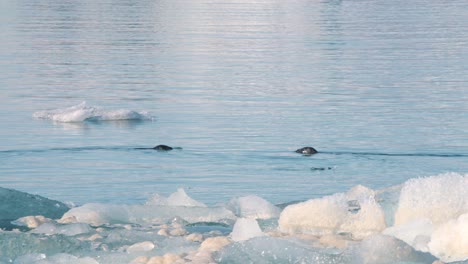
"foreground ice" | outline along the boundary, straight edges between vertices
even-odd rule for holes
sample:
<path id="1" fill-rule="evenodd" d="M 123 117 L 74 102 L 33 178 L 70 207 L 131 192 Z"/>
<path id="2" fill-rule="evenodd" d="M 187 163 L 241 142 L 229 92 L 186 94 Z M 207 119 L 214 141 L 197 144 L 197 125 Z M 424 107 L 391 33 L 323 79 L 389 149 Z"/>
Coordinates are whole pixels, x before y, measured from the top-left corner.
<path id="1" fill-rule="evenodd" d="M 287 206 L 282 210 L 261 198 L 254 195 L 231 199 L 225 206 L 209 207 L 191 198 L 182 188 L 167 197 L 155 194 L 143 205 L 89 204 L 73 208 L 64 214 L 46 217 L 38 215 L 23 216 L 12 223 L 25 229 L 0 232 L 0 263 L 131 263 L 135 264 L 176 263 L 339 263 L 347 264 L 376 263 L 468 263 L 468 175 L 449 173 L 425 178 L 411 179 L 400 186 L 377 191 L 359 185 L 344 193 L 339 193 Z M 33 201 L 22 194 L 18 200 L 5 200 L 22 208 Z"/>
<path id="2" fill-rule="evenodd" d="M 147 112 L 139 112 L 125 109 L 109 110 L 102 109 L 98 107 L 89 106 L 84 102 L 80 103 L 80 104 L 66 108 L 56 109 L 52 110 L 40 111 L 34 112 L 32 117 L 42 119 L 47 119 L 58 122 L 62 122 L 66 123 L 71 122 L 96 121 L 106 121 L 129 120 L 150 120 L 154 118 Z"/>

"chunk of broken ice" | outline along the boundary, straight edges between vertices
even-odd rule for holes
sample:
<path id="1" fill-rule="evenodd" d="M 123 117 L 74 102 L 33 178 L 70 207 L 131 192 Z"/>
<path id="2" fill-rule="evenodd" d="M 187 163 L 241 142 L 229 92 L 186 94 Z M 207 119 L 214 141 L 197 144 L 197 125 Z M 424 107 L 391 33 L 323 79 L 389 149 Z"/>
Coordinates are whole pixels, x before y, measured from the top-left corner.
<path id="1" fill-rule="evenodd" d="M 264 219 L 276 218 L 279 217 L 280 209 L 274 205 L 260 197 L 254 195 L 250 195 L 232 199 L 226 207 L 233 212 L 236 216 L 245 218 Z"/>
<path id="2" fill-rule="evenodd" d="M 243 218 L 239 218 L 235 223 L 233 229 L 233 230 L 230 236 L 233 241 L 242 241 L 250 239 L 256 237 L 263 236 L 265 235 L 260 228 L 256 220 L 255 219 Z"/>

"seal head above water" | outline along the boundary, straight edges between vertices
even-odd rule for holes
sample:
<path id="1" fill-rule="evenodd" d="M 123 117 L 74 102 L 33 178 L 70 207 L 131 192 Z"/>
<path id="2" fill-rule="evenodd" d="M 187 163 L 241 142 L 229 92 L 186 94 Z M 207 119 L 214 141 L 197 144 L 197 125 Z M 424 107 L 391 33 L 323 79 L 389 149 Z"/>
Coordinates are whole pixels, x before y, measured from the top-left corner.
<path id="1" fill-rule="evenodd" d="M 158 145 L 154 147 L 146 147 L 140 148 L 136 148 L 134 149 L 141 150 L 150 150 L 165 151 L 169 151 L 175 149 L 183 149 L 179 147 L 173 147 L 175 148 L 165 145 Z"/>
<path id="2" fill-rule="evenodd" d="M 158 145 L 152 148 L 155 150 L 162 151 L 168 151 L 173 150 L 173 148 L 169 146 L 165 145 Z"/>
<path id="3" fill-rule="evenodd" d="M 317 153 L 318 151 L 312 147 L 304 147 L 299 149 L 298 149 L 294 152 L 299 153 L 305 155 L 312 155 Z"/>

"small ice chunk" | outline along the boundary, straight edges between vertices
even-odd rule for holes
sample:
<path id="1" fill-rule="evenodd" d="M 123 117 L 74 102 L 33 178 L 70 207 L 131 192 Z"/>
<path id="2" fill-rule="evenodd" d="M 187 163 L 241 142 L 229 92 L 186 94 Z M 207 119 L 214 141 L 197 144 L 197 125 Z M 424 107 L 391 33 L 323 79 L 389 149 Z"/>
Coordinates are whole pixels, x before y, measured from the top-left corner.
<path id="1" fill-rule="evenodd" d="M 434 231 L 431 237 L 431 240 L 428 245 L 431 253 L 445 262 L 463 261 L 468 260 L 468 213 L 462 215 L 456 219 L 451 220 L 437 227 Z"/>
<path id="2" fill-rule="evenodd" d="M 178 255 L 173 253 L 167 253 L 164 255 L 163 256 L 165 263 L 170 264 L 170 263 L 174 263 L 182 258 Z"/>
<path id="3" fill-rule="evenodd" d="M 305 202 L 290 205 L 285 208 L 282 212 L 279 219 L 279 228 L 281 232 L 292 234 L 302 233 L 319 235 L 328 234 L 332 231 L 338 228 L 341 223 L 348 213 L 347 208 L 347 200 L 345 194 L 334 194 L 334 195 L 316 199 L 312 199 Z"/>
<path id="4" fill-rule="evenodd" d="M 169 236 L 169 231 L 168 233 L 167 229 L 160 229 L 157 233 L 158 235 L 163 236 Z"/>
<path id="5" fill-rule="evenodd" d="M 99 234 L 94 234 L 86 238 L 80 239 L 84 241 L 85 240 L 90 241 L 94 241 L 104 238 Z"/>
<path id="6" fill-rule="evenodd" d="M 156 194 L 149 198 L 145 205 L 149 205 L 170 206 L 174 206 L 197 207 L 207 207 L 206 205 L 202 203 L 195 200 L 189 196 L 187 194 L 183 188 L 179 188 L 176 192 L 173 193 L 168 197 L 167 198 L 159 194 Z"/>
<path id="7" fill-rule="evenodd" d="M 230 243 L 229 239 L 227 237 L 223 236 L 220 236 L 216 237 L 210 237 L 206 239 L 203 242 L 200 246 L 200 251 L 217 251 L 219 250 Z"/>
<path id="8" fill-rule="evenodd" d="M 206 207 L 184 206 L 168 206 L 146 205 L 120 205 L 98 204 L 89 203 L 82 206 L 73 208 L 64 214 L 62 219 L 76 219 L 76 221 L 90 224 L 94 226 L 99 226 L 105 224 L 121 223 L 154 224 L 162 224 L 167 222 L 177 216 L 189 223 L 200 222 L 215 222 L 224 219 L 234 219 L 235 217 L 230 210 L 220 207 L 216 207 L 210 208 Z"/>
<path id="9" fill-rule="evenodd" d="M 321 236 L 319 240 L 320 244 L 321 244 L 328 247 L 333 247 L 343 249 L 347 247 L 349 243 L 349 241 L 344 239 L 340 236 L 334 235 L 323 235 L 325 236 Z"/>
<path id="10" fill-rule="evenodd" d="M 139 256 L 132 260 L 129 264 L 147 264 L 148 260 L 149 262 L 149 257 L 147 256 Z"/>
<path id="11" fill-rule="evenodd" d="M 231 210 L 237 216 L 245 218 L 264 219 L 276 218 L 279 217 L 280 209 L 274 205 L 260 197 L 254 195 L 251 195 L 232 199 L 227 205 L 227 209 Z"/>
<path id="12" fill-rule="evenodd" d="M 191 263 L 198 264 L 212 263 L 216 263 L 213 258 L 213 253 L 218 251 L 227 245 L 231 243 L 229 239 L 223 236 L 213 237 L 208 238 L 202 243 L 197 251 L 192 252 L 185 258 L 191 260 L 190 264 Z"/>
<path id="13" fill-rule="evenodd" d="M 128 247 L 127 250 L 128 253 L 131 254 L 138 252 L 145 252 L 153 250 L 155 247 L 154 243 L 153 243 L 150 241 L 146 241 L 142 242 L 136 243 Z"/>
<path id="14" fill-rule="evenodd" d="M 424 252 L 428 252 L 427 244 L 432 233 L 433 229 L 432 223 L 429 219 L 425 218 L 421 218 L 402 225 L 390 227 L 384 230 L 381 234 L 392 236 L 397 238 L 405 242 L 413 247 L 417 250 Z M 425 237 L 426 239 L 422 239 Z M 422 242 L 426 241 L 426 243 Z"/>
<path id="15" fill-rule="evenodd" d="M 181 257 L 173 253 L 166 253 L 165 255 L 161 256 L 157 256 L 151 257 L 147 263 L 145 264 L 171 264 L 175 263 L 180 260 L 181 260 Z M 184 261 L 183 263 L 185 263 Z"/>
<path id="16" fill-rule="evenodd" d="M 36 228 L 41 225 L 45 223 L 49 223 L 52 222 L 52 219 L 44 217 L 45 216 L 39 215 L 37 216 L 26 216 L 18 219 L 14 221 L 12 221 L 12 224 L 20 226 L 25 226 L 29 228 Z"/>
<path id="17" fill-rule="evenodd" d="M 187 235 L 185 238 L 186 240 L 196 242 L 202 242 L 203 240 L 203 235 L 199 233 L 194 233 Z"/>
<path id="18" fill-rule="evenodd" d="M 180 228 L 176 228 L 170 231 L 169 234 L 172 236 L 183 236 L 187 234 L 187 232 L 184 228 L 178 227 Z"/>
<path id="19" fill-rule="evenodd" d="M 358 245 L 354 254 L 355 261 L 353 263 L 371 264 L 378 263 L 414 262 L 421 263 L 431 263 L 436 259 L 429 254 L 419 252 L 404 242 L 393 237 L 379 234 L 377 234 L 366 238 Z"/>
<path id="20" fill-rule="evenodd" d="M 78 221 L 75 216 L 72 216 L 68 217 L 62 217 L 61 219 L 57 220 L 57 223 L 64 224 L 75 223 L 79 222 Z"/>
<path id="21" fill-rule="evenodd" d="M 58 222 L 69 222 L 66 220 L 72 219 L 78 222 L 82 222 L 97 226 L 109 223 L 111 218 L 128 218 L 124 210 L 120 211 L 114 210 L 112 206 L 108 206 L 101 204 L 90 203 L 82 206 L 73 208 L 66 212 Z"/>
<path id="22" fill-rule="evenodd" d="M 307 234 L 318 235 L 337 234 L 344 233 L 349 234 L 356 239 L 361 239 L 372 234 L 380 232 L 386 227 L 384 212 L 375 199 L 375 195 L 373 191 L 363 186 L 356 186 L 347 193 L 338 193 L 333 195 L 311 200 L 301 203 L 290 205 L 285 208 L 281 214 L 278 222 L 280 231 L 285 233 L 294 234 Z"/>
<path id="23" fill-rule="evenodd" d="M 60 234 L 68 236 L 73 236 L 81 234 L 84 234 L 92 232 L 92 228 L 87 224 L 83 223 L 78 223 L 63 225 L 57 225 L 53 223 L 45 223 L 30 232 L 34 233 L 47 234 L 47 235 Z"/>
<path id="24" fill-rule="evenodd" d="M 183 188 L 179 188 L 176 193 L 172 193 L 167 199 L 169 207 L 170 206 L 178 206 L 197 207 L 207 207 L 206 205 L 193 199 L 187 195 Z"/>
<path id="25" fill-rule="evenodd" d="M 242 241 L 261 236 L 265 236 L 265 235 L 260 228 L 256 220 L 255 219 L 243 218 L 239 218 L 234 225 L 233 230 L 231 234 L 231 237 L 233 241 Z"/>
<path id="26" fill-rule="evenodd" d="M 213 264 L 217 263 L 213 258 L 213 252 L 207 251 L 193 251 L 195 252 L 191 252 L 184 258 L 191 261 L 187 263 L 196 264 Z M 186 263 L 188 262 L 184 262 L 182 263 Z"/>

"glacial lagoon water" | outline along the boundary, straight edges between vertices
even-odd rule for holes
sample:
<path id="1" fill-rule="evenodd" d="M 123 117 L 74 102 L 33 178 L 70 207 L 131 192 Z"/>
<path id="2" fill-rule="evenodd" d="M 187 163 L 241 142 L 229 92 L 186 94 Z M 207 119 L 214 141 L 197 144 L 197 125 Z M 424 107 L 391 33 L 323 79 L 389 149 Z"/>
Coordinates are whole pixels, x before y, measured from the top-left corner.
<path id="1" fill-rule="evenodd" d="M 457 234 L 466 234 L 468 151 L 468 28 L 468 4 L 463 1 L 368 1 L 274 1 L 159 0 L 151 1 L 1 1 L 0 9 L 0 187 L 49 198 L 73 206 L 75 220 L 50 221 L 40 230 L 27 228 L 19 233 L 1 232 L 0 262 L 39 263 L 79 262 L 128 263 L 138 257 L 177 254 L 179 261 L 189 261 L 190 252 L 202 252 L 199 246 L 206 238 L 229 236 L 237 219 L 267 218 L 259 221 L 260 231 L 248 220 L 239 221 L 248 227 L 230 238 L 246 233 L 256 237 L 242 242 L 234 242 L 210 255 L 213 261 L 229 263 L 312 263 L 318 258 L 324 263 L 431 262 L 435 260 L 460 261 L 468 257 Z M 407 258 L 395 259 L 377 254 L 381 248 L 406 248 Z M 183 148 L 167 152 L 136 149 L 159 144 Z M 312 156 L 299 155 L 293 151 L 303 146 L 313 146 L 320 152 Z M 332 228 L 307 217 L 312 213 L 337 222 Z M 286 204 L 311 200 L 297 209 L 310 213 L 302 217 Z M 34 204 L 22 192 L 9 203 Z M 30 244 L 31 251 L 21 251 L 6 240 Z M 175 235 L 152 237 L 148 233 L 172 229 Z M 35 241 L 45 232 L 49 247 L 39 247 Z M 77 221 L 84 212 L 94 212 L 96 218 Z M 183 201 L 173 204 L 165 202 L 173 193 Z M 285 248 L 293 248 L 291 255 L 273 255 Z M 419 208 L 415 216 L 408 217 L 405 208 Z M 458 249 L 439 241 L 460 242 L 462 249 Z M 55 207 L 41 204 L 45 214 Z M 357 222 L 375 226 L 369 231 Z M 221 245 L 226 241 L 218 237 L 215 244 Z M 333 235 L 333 243 L 324 240 Z"/>

